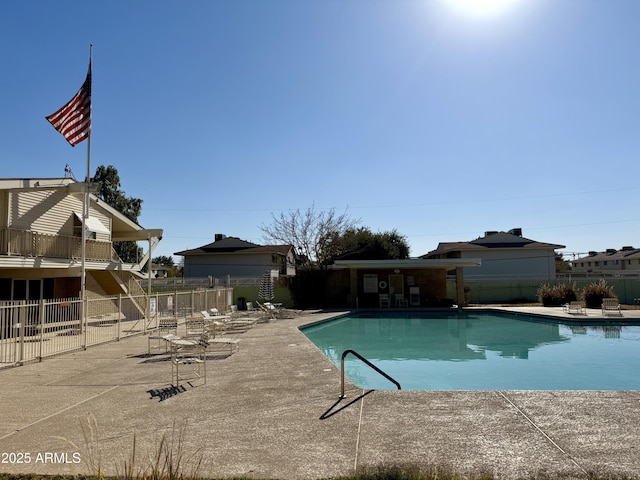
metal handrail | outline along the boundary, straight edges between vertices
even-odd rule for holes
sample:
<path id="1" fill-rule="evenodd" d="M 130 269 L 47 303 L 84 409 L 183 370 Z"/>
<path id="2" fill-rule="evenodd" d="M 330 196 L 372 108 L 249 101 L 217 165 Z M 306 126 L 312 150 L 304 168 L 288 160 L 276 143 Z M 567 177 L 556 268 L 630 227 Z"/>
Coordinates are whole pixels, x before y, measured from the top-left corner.
<path id="1" fill-rule="evenodd" d="M 353 350 L 349 349 L 343 352 L 341 358 L 341 393 L 340 398 L 346 398 L 344 393 L 345 389 L 344 383 L 345 375 L 345 358 L 348 354 L 352 354 L 362 361 L 367 365 L 383 376 L 389 380 L 397 386 L 398 390 L 401 390 L 401 386 L 397 381 L 377 367 L 361 355 Z"/>

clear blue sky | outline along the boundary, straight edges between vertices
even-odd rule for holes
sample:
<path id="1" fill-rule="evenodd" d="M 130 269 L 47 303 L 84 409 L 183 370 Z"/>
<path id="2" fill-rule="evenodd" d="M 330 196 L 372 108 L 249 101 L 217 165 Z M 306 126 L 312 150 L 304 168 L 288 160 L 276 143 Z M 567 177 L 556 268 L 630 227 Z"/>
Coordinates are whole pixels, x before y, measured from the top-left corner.
<path id="1" fill-rule="evenodd" d="M 261 224 L 271 222 L 271 214 L 315 206 L 347 213 L 375 232 L 396 229 L 408 238 L 412 256 L 423 255 L 441 242 L 474 240 L 486 231 L 521 227 L 526 238 L 566 245 L 565 253 L 640 245 L 640 161 L 640 2 L 636 0 L 517 0 L 500 14 L 480 16 L 453 5 L 453 0 L 268 0 L 112 1 L 106 2 L 25 0 L 0 4 L 1 97 L 3 124 L 0 134 L 2 177 L 61 177 L 68 162 L 79 180 L 86 174 L 86 141 L 73 148 L 43 119 L 72 97 L 83 82 L 93 43 L 93 122 L 91 166 L 115 165 L 126 194 L 144 200 L 140 225 L 166 231 L 155 255 L 165 255 L 210 243 L 217 232 L 262 244 Z"/>

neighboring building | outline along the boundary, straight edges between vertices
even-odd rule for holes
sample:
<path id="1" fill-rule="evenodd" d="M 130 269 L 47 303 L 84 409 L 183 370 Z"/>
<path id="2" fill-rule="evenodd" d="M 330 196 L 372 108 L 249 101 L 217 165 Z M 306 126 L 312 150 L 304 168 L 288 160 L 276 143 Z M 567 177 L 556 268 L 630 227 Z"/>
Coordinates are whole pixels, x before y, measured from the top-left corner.
<path id="1" fill-rule="evenodd" d="M 151 269 L 151 277 L 154 278 L 166 278 L 169 276 L 169 272 L 175 267 L 167 267 L 163 265 L 160 265 L 152 264 Z"/>
<path id="2" fill-rule="evenodd" d="M 570 261 L 572 268 L 572 273 L 640 273 L 640 249 L 629 246 L 623 246 L 620 250 L 612 249 L 608 249 L 604 252 L 597 252 L 593 251 L 589 252 L 587 256 Z"/>
<path id="3" fill-rule="evenodd" d="M 555 250 L 565 248 L 564 245 L 545 243 L 527 239 L 522 236 L 522 229 L 515 228 L 507 232 L 487 231 L 484 236 L 470 242 L 453 242 L 439 243 L 438 248 L 420 257 L 426 259 L 457 259 L 480 258 L 483 265 L 468 271 L 466 267 L 464 273 L 466 279 L 481 278 L 485 279 L 506 278 L 535 279 L 555 279 L 556 275 L 555 264 Z"/>
<path id="4" fill-rule="evenodd" d="M 39 179 L 0 179 L 0 301 L 72 298 L 80 297 L 82 269 L 83 184 L 69 178 L 43 178 Z M 119 294 L 128 295 L 144 294 L 136 280 L 162 235 L 162 229 L 148 230 L 144 229 L 92 194 L 88 194 L 89 211 L 85 224 L 87 236 L 85 251 L 86 292 L 88 299 Z M 124 264 L 111 249 L 113 241 L 148 241 L 149 250 L 139 264 Z"/>
<path id="5" fill-rule="evenodd" d="M 261 276 L 267 271 L 271 271 L 273 276 L 295 276 L 295 256 L 293 246 L 289 245 L 267 245 L 263 246 L 242 240 L 236 237 L 227 237 L 221 234 L 216 234 L 214 242 L 198 248 L 173 253 L 184 257 L 184 277 L 208 277 L 221 278 L 226 276 L 243 277 L 250 277 Z M 273 275 L 274 271 L 278 275 Z"/>

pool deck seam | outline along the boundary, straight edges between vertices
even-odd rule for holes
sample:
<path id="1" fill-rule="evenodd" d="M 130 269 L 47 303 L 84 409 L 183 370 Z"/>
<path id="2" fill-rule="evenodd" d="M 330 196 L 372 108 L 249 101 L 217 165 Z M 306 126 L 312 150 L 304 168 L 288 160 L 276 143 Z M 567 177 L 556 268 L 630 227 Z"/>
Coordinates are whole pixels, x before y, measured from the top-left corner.
<path id="1" fill-rule="evenodd" d="M 504 392 L 500 390 L 496 392 L 503 397 L 519 414 L 523 417 L 552 445 L 557 449 L 585 474 L 588 475 L 588 471 L 579 463 L 577 462 L 575 458 L 561 447 L 557 442 L 552 439 L 550 435 L 546 432 L 526 413 L 511 399 Z"/>
<path id="2" fill-rule="evenodd" d="M 357 431 L 356 438 L 356 445 L 354 459 L 354 472 L 357 472 L 359 455 L 360 443 L 362 429 L 364 409 L 364 404 L 365 400 L 364 395 L 366 391 L 362 389 L 362 397 L 360 403 L 360 409 L 359 414 Z"/>

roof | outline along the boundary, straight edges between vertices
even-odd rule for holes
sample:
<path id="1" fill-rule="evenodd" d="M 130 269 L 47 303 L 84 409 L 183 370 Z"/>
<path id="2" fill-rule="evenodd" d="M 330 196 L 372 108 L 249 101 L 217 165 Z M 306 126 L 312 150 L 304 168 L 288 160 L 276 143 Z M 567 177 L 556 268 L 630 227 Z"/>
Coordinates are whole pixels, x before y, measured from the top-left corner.
<path id="1" fill-rule="evenodd" d="M 481 265 L 481 259 L 434 259 L 412 258 L 410 259 L 386 260 L 338 260 L 329 268 L 338 269 L 344 269 L 348 268 L 355 269 L 372 269 L 391 268 L 414 269 L 452 269 L 458 267 L 472 267 Z"/>
<path id="2" fill-rule="evenodd" d="M 481 252 L 490 249 L 509 249 L 514 248 L 537 249 L 561 249 L 566 247 L 563 245 L 540 242 L 507 232 L 490 232 L 484 236 L 472 241 L 464 242 L 441 242 L 436 249 L 420 257 L 425 258 L 457 251 L 474 251 Z"/>
<path id="3" fill-rule="evenodd" d="M 604 252 L 590 252 L 588 256 L 582 257 L 577 259 L 571 260 L 571 263 L 581 262 L 582 261 L 605 261 L 640 258 L 640 248 L 624 247 L 620 250 L 610 249 Z"/>
<path id="4" fill-rule="evenodd" d="M 236 237 L 226 237 L 212 243 L 193 249 L 185 250 L 173 254 L 182 256 L 197 255 L 238 254 L 260 254 L 273 253 L 283 255 L 287 255 L 293 247 L 290 245 L 259 245 L 246 241 L 240 239 Z"/>

